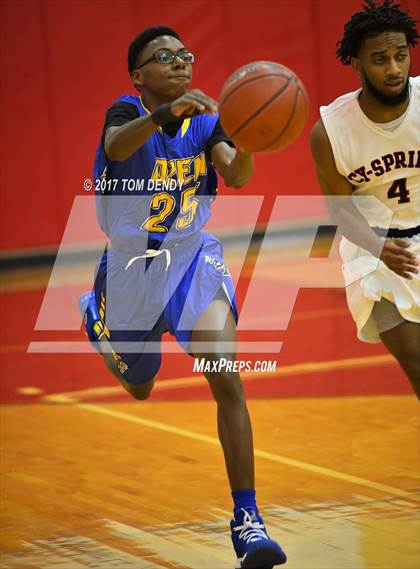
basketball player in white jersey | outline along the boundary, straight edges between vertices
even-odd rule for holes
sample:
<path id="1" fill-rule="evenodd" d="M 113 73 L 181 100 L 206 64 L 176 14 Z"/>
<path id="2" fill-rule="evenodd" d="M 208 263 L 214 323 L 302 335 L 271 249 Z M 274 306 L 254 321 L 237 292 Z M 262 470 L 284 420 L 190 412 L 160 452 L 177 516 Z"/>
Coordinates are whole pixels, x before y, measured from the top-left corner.
<path id="1" fill-rule="evenodd" d="M 357 326 L 359 339 L 370 342 L 381 341 L 395 357 L 408 377 L 416 394 L 420 397 L 420 295 L 419 263 L 420 259 L 420 77 L 410 77 L 410 48 L 416 46 L 418 35 L 414 20 L 390 0 L 378 6 L 373 0 L 369 0 L 362 11 L 355 14 L 345 26 L 344 38 L 338 43 L 337 56 L 344 65 L 350 65 L 360 77 L 361 89 L 337 98 L 331 105 L 320 108 L 321 117 L 314 127 L 311 136 L 311 145 L 321 189 L 328 196 L 344 196 L 332 213 L 344 236 L 340 245 L 349 308 Z M 357 196 L 372 196 L 367 202 Z"/>

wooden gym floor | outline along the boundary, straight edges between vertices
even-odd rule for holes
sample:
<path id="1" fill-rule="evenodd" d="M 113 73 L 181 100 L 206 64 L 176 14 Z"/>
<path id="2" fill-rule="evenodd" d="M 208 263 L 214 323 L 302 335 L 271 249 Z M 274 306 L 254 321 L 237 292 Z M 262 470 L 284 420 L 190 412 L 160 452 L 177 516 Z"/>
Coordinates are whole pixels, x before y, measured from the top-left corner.
<path id="1" fill-rule="evenodd" d="M 166 354 L 154 395 L 149 402 L 131 401 L 106 371 L 99 356 L 93 353 L 27 353 L 28 345 L 37 341 L 84 340 L 83 332 L 33 330 L 51 271 L 27 269 L 4 273 L 0 299 L 2 321 L 1 444 L 1 569 L 103 569 L 234 569 L 234 557 L 229 534 L 231 500 L 216 431 L 215 406 L 201 376 L 192 376 L 192 360 L 183 354 Z M 243 375 L 254 427 L 258 501 L 271 535 L 280 541 L 288 555 L 289 569 L 416 569 L 420 568 L 419 477 L 419 406 L 398 366 L 380 344 L 368 345 L 357 341 L 342 290 L 317 289 L 300 292 L 287 330 L 267 332 L 265 324 L 280 317 L 273 311 L 261 320 L 262 339 L 284 342 L 280 354 L 258 354 L 258 359 L 278 360 L 275 373 Z M 289 273 L 270 259 L 262 278 L 262 290 L 274 297 L 281 282 L 299 273 L 299 264 L 291 260 Z M 73 298 L 90 286 L 85 271 L 70 267 L 68 282 Z"/>
<path id="2" fill-rule="evenodd" d="M 214 403 L 208 401 L 192 402 L 59 403 L 7 406 L 2 409 L 3 450 L 2 471 L 2 568 L 76 569 L 86 567 L 209 569 L 235 567 L 229 536 L 230 499 L 216 432 Z M 272 536 L 279 540 L 287 552 L 289 569 L 417 569 L 419 565 L 419 520 L 418 516 L 419 434 L 418 404 L 413 396 L 393 396 L 254 400 L 249 403 L 254 426 L 259 503 Z"/>

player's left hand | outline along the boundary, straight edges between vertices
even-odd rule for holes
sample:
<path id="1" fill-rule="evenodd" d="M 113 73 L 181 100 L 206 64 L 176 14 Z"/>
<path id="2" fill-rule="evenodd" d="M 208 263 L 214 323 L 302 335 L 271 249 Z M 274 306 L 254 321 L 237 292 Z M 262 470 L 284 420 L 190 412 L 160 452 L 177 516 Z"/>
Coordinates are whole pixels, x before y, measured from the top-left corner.
<path id="1" fill-rule="evenodd" d="M 218 109 L 218 102 L 208 96 L 198 89 L 193 89 L 172 102 L 170 109 L 172 114 L 177 117 L 186 116 L 186 117 L 204 113 L 215 114 Z"/>
<path id="2" fill-rule="evenodd" d="M 417 274 L 419 272 L 418 267 L 419 264 L 414 254 L 410 251 L 408 249 L 410 245 L 405 240 L 399 239 L 386 239 L 380 258 L 390 269 L 400 276 L 407 279 L 412 279 L 413 274 Z"/>

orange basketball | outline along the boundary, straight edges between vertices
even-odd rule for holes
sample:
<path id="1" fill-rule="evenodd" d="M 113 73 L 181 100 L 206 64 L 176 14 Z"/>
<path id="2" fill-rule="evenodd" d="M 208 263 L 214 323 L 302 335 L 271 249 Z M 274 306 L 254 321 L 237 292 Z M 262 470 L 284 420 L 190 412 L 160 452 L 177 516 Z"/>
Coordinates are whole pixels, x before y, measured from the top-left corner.
<path id="1" fill-rule="evenodd" d="M 300 79 L 288 68 L 275 62 L 257 61 L 243 66 L 234 72 L 225 83 L 221 91 L 219 107 L 220 119 L 225 132 L 230 136 L 238 148 L 250 152 L 270 152 L 279 150 L 286 147 L 299 136 L 303 129 L 308 115 L 308 99 L 306 91 Z"/>

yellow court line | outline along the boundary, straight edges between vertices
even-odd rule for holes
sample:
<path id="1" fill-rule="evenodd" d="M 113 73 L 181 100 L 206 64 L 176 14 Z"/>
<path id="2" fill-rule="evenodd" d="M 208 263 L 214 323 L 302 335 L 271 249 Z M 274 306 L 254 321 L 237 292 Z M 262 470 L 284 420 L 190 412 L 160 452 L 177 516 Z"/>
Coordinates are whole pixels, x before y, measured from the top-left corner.
<path id="1" fill-rule="evenodd" d="M 294 467 L 324 476 L 341 480 L 353 484 L 359 485 L 383 492 L 394 496 L 407 497 L 407 492 L 397 488 L 365 479 L 332 469 L 305 462 L 268 452 L 255 449 L 254 452 L 255 456 L 264 459 Z M 157 421 L 146 419 L 123 412 L 118 411 L 97 405 L 84 403 L 78 403 L 76 407 L 96 413 L 108 416 L 137 424 L 186 438 L 210 444 L 216 446 L 220 446 L 220 442 L 217 438 L 195 432 Z"/>
<path id="2" fill-rule="evenodd" d="M 279 367 L 273 372 L 251 372 L 242 374 L 243 381 L 250 381 L 264 377 L 279 377 L 293 375 L 335 370 L 348 368 L 369 367 L 367 366 L 396 364 L 395 358 L 388 354 L 382 354 L 380 355 L 315 362 L 309 362 Z M 99 396 L 111 396 L 115 394 L 121 393 L 122 388 L 118 385 L 116 386 L 102 387 L 45 395 L 42 400 L 60 403 L 67 402 L 72 402 L 78 398 L 87 398 Z M 202 376 L 195 375 L 187 377 L 161 381 L 156 383 L 154 387 L 154 391 L 162 391 L 192 386 L 203 385 L 204 381 Z"/>

